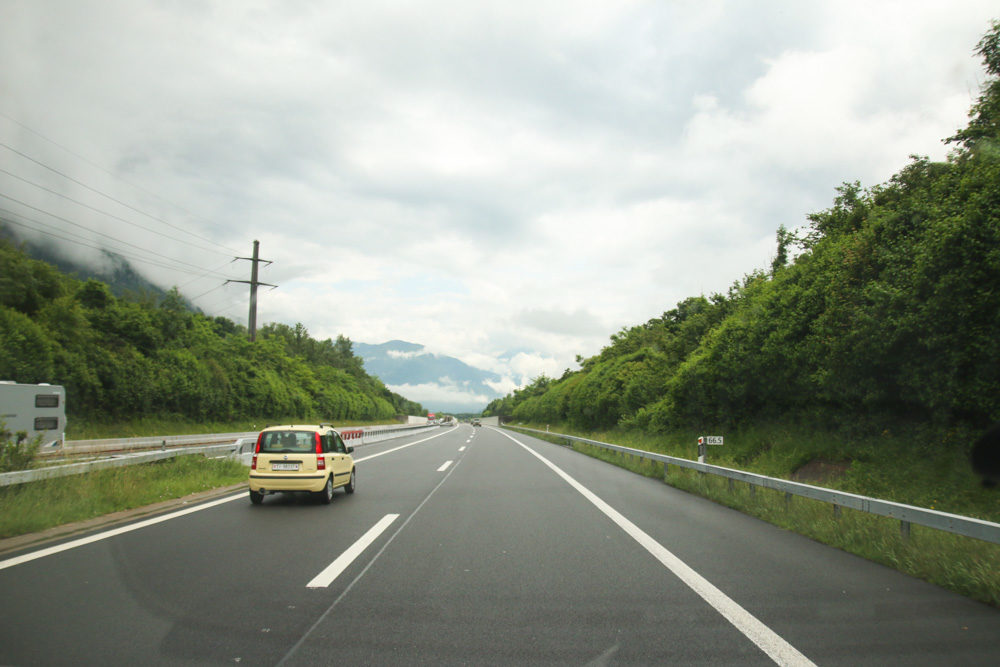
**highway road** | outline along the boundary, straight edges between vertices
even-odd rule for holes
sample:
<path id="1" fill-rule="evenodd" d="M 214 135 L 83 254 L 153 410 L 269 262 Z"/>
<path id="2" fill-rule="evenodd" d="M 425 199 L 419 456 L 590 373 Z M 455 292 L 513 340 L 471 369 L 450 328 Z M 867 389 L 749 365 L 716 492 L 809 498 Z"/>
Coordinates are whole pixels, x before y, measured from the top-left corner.
<path id="1" fill-rule="evenodd" d="M 1000 660 L 1000 611 L 569 450 L 516 433 L 466 425 L 431 430 L 357 449 L 358 488 L 354 496 L 338 491 L 328 507 L 307 498 L 269 495 L 261 506 L 251 506 L 246 492 L 102 533 L 0 558 L 0 664 L 238 664 L 242 665 L 529 664 L 588 665 L 639 664 L 996 665 Z"/>

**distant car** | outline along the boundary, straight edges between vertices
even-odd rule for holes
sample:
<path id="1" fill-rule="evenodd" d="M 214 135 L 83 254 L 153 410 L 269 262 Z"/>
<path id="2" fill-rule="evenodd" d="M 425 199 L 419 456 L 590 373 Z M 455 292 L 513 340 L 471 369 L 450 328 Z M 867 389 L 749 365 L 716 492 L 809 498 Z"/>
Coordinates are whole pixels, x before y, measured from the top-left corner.
<path id="1" fill-rule="evenodd" d="M 480 419 L 474 417 L 471 421 L 471 425 L 475 427 L 480 427 L 481 425 Z"/>
<path id="2" fill-rule="evenodd" d="M 281 492 L 309 492 L 325 504 L 330 503 L 335 488 L 343 487 L 348 494 L 354 493 L 356 486 L 355 464 L 352 456 L 353 448 L 345 445 L 341 436 L 331 425 L 292 425 L 268 427 L 259 434 L 249 474 L 249 493 L 251 502 L 256 505 L 261 504 L 265 495 Z"/>

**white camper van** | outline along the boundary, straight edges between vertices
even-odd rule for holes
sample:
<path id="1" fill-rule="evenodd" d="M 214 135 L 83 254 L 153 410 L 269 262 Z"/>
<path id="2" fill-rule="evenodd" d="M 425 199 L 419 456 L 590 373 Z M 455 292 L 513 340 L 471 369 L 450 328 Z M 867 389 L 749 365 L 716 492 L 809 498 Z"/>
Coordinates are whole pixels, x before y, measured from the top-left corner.
<path id="1" fill-rule="evenodd" d="M 15 437 L 18 432 L 26 432 L 29 440 L 40 434 L 42 438 L 41 448 L 62 446 L 65 438 L 65 391 L 62 386 L 46 384 L 20 384 L 10 381 L 0 381 L 0 418 L 5 424 L 5 428 Z"/>

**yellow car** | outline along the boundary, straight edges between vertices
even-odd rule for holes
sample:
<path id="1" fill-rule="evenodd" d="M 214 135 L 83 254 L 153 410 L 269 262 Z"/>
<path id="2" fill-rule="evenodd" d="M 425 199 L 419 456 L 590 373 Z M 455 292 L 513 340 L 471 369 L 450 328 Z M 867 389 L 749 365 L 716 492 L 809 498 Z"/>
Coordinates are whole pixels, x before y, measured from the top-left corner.
<path id="1" fill-rule="evenodd" d="M 343 487 L 348 494 L 354 493 L 356 486 L 356 472 L 352 453 L 354 448 L 345 445 L 341 436 L 330 424 L 274 426 L 266 428 L 259 434 L 249 474 L 249 493 L 251 502 L 256 505 L 261 503 L 265 495 L 280 492 L 310 492 L 325 504 L 331 503 L 334 488 Z"/>

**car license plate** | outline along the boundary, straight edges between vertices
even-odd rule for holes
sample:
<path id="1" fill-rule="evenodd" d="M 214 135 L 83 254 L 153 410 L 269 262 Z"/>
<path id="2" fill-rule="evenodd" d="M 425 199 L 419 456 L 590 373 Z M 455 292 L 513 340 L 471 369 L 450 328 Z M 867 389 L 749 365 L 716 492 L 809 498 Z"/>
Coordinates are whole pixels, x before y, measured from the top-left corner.
<path id="1" fill-rule="evenodd" d="M 271 464 L 271 469 L 275 471 L 299 471 L 299 463 L 285 463 L 277 462 Z"/>

